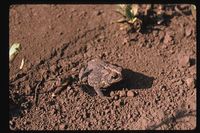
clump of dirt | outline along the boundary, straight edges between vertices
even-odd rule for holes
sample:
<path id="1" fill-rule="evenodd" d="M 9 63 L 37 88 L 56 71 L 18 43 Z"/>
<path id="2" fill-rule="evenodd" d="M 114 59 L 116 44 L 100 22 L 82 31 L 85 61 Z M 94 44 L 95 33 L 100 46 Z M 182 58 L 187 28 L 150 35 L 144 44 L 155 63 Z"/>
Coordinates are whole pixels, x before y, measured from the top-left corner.
<path id="1" fill-rule="evenodd" d="M 158 24 L 154 20 L 155 12 L 161 9 L 155 6 L 149 14 L 145 15 L 140 14 L 144 24 L 141 32 L 127 32 L 119 29 L 120 25 L 111 22 L 120 18 L 120 15 L 113 12 L 115 5 L 52 5 L 13 5 L 10 7 L 9 28 L 9 43 L 19 42 L 22 46 L 22 49 L 15 59 L 10 65 L 9 98 L 9 126 L 11 130 L 87 130 L 115 130 L 168 129 L 194 129 L 196 125 L 196 22 L 191 13 L 190 9 L 190 5 L 178 5 L 178 9 L 173 5 L 165 5 L 163 9 L 164 15 L 162 23 Z M 104 98 L 82 91 L 78 83 L 78 75 L 82 65 L 97 57 L 109 62 L 123 67 L 124 80 L 110 87 L 106 92 L 108 96 Z M 19 69 L 22 58 L 26 58 L 23 69 Z M 141 12 L 145 12 L 144 5 L 140 5 Z"/>

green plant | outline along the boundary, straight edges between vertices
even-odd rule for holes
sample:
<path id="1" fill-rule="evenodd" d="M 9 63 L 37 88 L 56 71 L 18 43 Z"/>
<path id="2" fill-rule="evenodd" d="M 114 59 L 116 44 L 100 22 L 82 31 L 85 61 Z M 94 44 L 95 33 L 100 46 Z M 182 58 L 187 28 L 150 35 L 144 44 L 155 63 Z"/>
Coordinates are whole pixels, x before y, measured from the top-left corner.
<path id="1" fill-rule="evenodd" d="M 192 14 L 196 21 L 196 6 L 195 5 L 191 5 L 191 10 Z"/>
<path id="2" fill-rule="evenodd" d="M 122 19 L 116 21 L 116 22 L 125 24 L 122 29 L 126 28 L 133 29 L 138 32 L 141 30 L 142 22 L 137 16 L 138 14 L 138 5 L 136 4 L 121 4 L 117 5 L 117 7 L 116 12 L 120 13 L 123 17 Z"/>

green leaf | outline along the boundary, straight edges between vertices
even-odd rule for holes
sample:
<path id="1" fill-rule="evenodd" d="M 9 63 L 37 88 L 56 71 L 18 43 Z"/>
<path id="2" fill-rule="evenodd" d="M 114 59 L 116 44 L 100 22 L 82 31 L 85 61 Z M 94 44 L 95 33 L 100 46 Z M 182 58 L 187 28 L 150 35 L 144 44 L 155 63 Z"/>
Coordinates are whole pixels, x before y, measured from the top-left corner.
<path id="1" fill-rule="evenodd" d="M 14 43 L 11 47 L 9 51 L 9 61 L 11 62 L 20 51 L 21 50 L 21 46 L 20 43 Z"/>

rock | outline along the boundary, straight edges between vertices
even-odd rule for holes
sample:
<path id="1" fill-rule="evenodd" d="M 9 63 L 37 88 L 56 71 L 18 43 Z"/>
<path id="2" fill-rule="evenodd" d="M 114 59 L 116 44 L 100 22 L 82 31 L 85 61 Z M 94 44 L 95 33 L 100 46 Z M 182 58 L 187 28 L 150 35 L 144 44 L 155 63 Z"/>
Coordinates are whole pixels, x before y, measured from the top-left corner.
<path id="1" fill-rule="evenodd" d="M 179 63 L 180 66 L 183 67 L 191 65 L 190 64 L 190 57 L 188 56 L 182 56 L 184 57 L 180 58 Z"/>
<path id="2" fill-rule="evenodd" d="M 192 75 L 196 75 L 196 66 L 191 66 L 189 69 L 190 74 Z"/>
<path id="3" fill-rule="evenodd" d="M 124 45 L 129 43 L 129 39 L 128 38 L 124 38 L 122 44 Z"/>
<path id="4" fill-rule="evenodd" d="M 117 95 L 113 97 L 115 98 L 113 99 L 118 100 L 119 98 L 119 96 Z"/>
<path id="5" fill-rule="evenodd" d="M 31 91 L 30 85 L 27 85 L 25 88 L 25 93 L 26 95 L 30 95 Z"/>
<path id="6" fill-rule="evenodd" d="M 193 78 L 187 78 L 186 81 L 188 87 L 194 87 L 195 85 L 195 79 Z"/>
<path id="7" fill-rule="evenodd" d="M 29 121 L 24 121 L 23 123 L 24 125 L 28 125 L 32 123 Z"/>
<path id="8" fill-rule="evenodd" d="M 110 111 L 111 115 L 114 115 L 116 113 L 114 112 L 116 111 L 112 110 Z"/>
<path id="9" fill-rule="evenodd" d="M 182 80 L 178 80 L 176 83 L 176 85 L 182 85 L 183 83 L 183 81 Z"/>
<path id="10" fill-rule="evenodd" d="M 152 46 L 149 42 L 146 46 L 147 48 L 151 48 Z"/>
<path id="11" fill-rule="evenodd" d="M 67 126 L 66 124 L 63 124 L 59 125 L 59 127 L 60 130 L 64 130 L 68 127 Z"/>
<path id="12" fill-rule="evenodd" d="M 14 128 L 16 124 L 15 121 L 9 121 L 9 125 Z"/>
<path id="13" fill-rule="evenodd" d="M 128 113 L 127 118 L 130 119 L 131 117 L 131 115 L 132 114 Z"/>
<path id="14" fill-rule="evenodd" d="M 123 89 L 121 92 L 120 90 L 119 96 L 121 97 L 125 97 L 126 95 L 126 93 Z"/>
<path id="15" fill-rule="evenodd" d="M 67 86 L 67 89 L 66 90 L 68 91 L 72 89 L 72 87 L 71 86 Z"/>
<path id="16" fill-rule="evenodd" d="M 164 85 L 161 85 L 160 88 L 162 91 L 166 91 L 167 89 L 168 88 Z"/>
<path id="17" fill-rule="evenodd" d="M 114 105 L 118 107 L 122 105 L 123 103 L 121 99 L 118 100 L 114 102 L 116 103 L 113 104 L 116 104 Z"/>
<path id="18" fill-rule="evenodd" d="M 56 72 L 57 68 L 57 65 L 52 65 L 50 68 L 50 69 L 52 72 Z"/>
<path id="19" fill-rule="evenodd" d="M 21 108 L 25 110 L 26 109 L 27 109 L 31 106 L 31 102 L 30 101 L 26 101 L 26 102 L 21 103 Z"/>
<path id="20" fill-rule="evenodd" d="M 159 32 L 159 37 L 160 43 L 163 41 L 165 33 L 162 31 Z"/>
<path id="21" fill-rule="evenodd" d="M 185 36 L 188 37 L 192 34 L 192 28 L 191 27 L 187 27 L 185 30 Z"/>
<path id="22" fill-rule="evenodd" d="M 98 16 L 102 14 L 103 12 L 103 10 L 97 10 L 99 11 L 94 11 L 94 15 Z"/>
<path id="23" fill-rule="evenodd" d="M 132 91 L 128 91 L 127 94 L 128 97 L 134 97 L 135 95 L 136 94 Z"/>
<path id="24" fill-rule="evenodd" d="M 172 42 L 172 37 L 168 34 L 166 34 L 164 38 L 164 41 L 162 41 L 166 44 L 168 44 L 171 40 Z"/>
<path id="25" fill-rule="evenodd" d="M 114 91 L 111 91 L 110 94 L 111 97 L 114 97 L 115 93 L 114 95 Z"/>
<path id="26" fill-rule="evenodd" d="M 55 109 L 53 109 L 49 112 L 53 115 L 56 114 L 57 110 Z"/>

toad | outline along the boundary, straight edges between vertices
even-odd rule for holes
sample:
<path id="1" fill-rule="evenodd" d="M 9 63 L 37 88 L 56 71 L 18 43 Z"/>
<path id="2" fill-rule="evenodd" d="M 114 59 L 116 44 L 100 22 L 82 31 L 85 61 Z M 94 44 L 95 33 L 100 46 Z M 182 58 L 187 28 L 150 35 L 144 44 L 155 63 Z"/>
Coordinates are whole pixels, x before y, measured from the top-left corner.
<path id="1" fill-rule="evenodd" d="M 90 61 L 89 61 L 86 66 L 81 69 L 79 73 L 79 82 L 82 84 L 86 84 L 94 88 L 94 89 L 99 96 L 105 96 L 102 91 L 102 90 L 106 90 L 105 89 L 113 84 L 118 82 L 122 80 L 122 68 L 118 66 L 111 64 L 100 59 L 94 59 Z"/>

